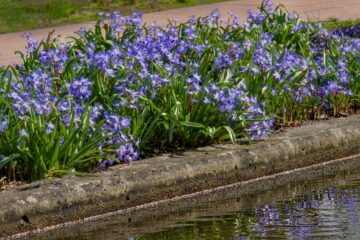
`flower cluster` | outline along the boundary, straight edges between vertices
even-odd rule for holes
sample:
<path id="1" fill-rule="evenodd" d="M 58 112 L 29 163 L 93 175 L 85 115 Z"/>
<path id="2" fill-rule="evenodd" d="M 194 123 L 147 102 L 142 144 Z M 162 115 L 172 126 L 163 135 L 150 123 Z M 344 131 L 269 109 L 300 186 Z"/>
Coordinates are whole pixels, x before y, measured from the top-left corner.
<path id="1" fill-rule="evenodd" d="M 193 17 L 183 24 L 173 21 L 163 27 L 153 24 L 143 26 L 141 13 L 126 17 L 118 13 L 104 14 L 93 29 L 80 29 L 76 38 L 68 44 L 54 38 L 39 44 L 28 35 L 28 49 L 24 64 L 1 72 L 2 111 L 0 115 L 0 133 L 8 137 L 10 132 L 15 136 L 0 142 L 0 154 L 5 156 L 20 151 L 21 157 L 33 142 L 29 140 L 36 133 L 45 142 L 58 141 L 40 154 L 44 158 L 57 159 L 60 163 L 46 168 L 64 168 L 95 159 L 101 169 L 120 161 L 127 162 L 138 159 L 141 154 L 199 146 L 229 139 L 235 141 L 240 136 L 247 136 L 253 139 L 263 139 L 279 120 L 283 123 L 300 120 L 326 113 L 336 116 L 343 111 L 355 111 L 359 106 L 359 94 L 360 40 L 349 34 L 328 31 L 319 24 L 304 22 L 296 15 L 275 11 L 269 0 L 263 3 L 260 12 L 249 12 L 249 20 L 242 25 L 233 13 L 226 22 L 216 10 L 197 21 Z M 60 146 L 69 156 L 58 154 Z M 70 148 L 69 141 L 76 147 Z M 92 153 L 91 157 L 82 152 Z M 10 152 L 8 145 L 14 146 Z M 35 150 L 40 147 L 31 145 Z"/>

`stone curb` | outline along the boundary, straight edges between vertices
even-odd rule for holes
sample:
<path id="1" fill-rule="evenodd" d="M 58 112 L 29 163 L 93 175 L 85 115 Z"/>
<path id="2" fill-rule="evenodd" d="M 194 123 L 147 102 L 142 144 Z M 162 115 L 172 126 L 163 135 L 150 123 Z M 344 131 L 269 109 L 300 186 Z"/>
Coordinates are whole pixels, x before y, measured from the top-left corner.
<path id="1" fill-rule="evenodd" d="M 105 172 L 87 175 L 83 177 L 72 176 L 61 179 L 39 181 L 12 190 L 0 192 L 0 237 L 8 236 L 14 234 L 104 213 L 132 207 L 140 205 L 230 184 L 312 165 L 360 153 L 360 115 L 355 115 L 347 118 L 317 122 L 276 134 L 268 140 L 248 145 L 220 145 L 202 148 L 180 154 L 157 157 L 136 162 L 126 166 L 117 166 Z M 27 224 L 23 219 L 30 220 Z"/>
<path id="2" fill-rule="evenodd" d="M 59 224 L 13 235 L 9 237 L 1 238 L 1 240 L 30 239 L 39 240 L 58 239 L 76 239 L 85 232 L 90 233 L 101 231 L 108 226 L 118 226 L 117 232 L 119 239 L 127 239 L 173 227 L 175 223 L 188 221 L 190 215 L 192 219 L 205 217 L 208 218 L 212 216 L 219 217 L 219 209 L 221 212 L 234 213 L 249 208 L 249 204 L 254 207 L 260 205 L 276 203 L 282 201 L 290 196 L 306 195 L 330 186 L 334 187 L 343 185 L 344 179 L 350 179 L 355 180 L 360 178 L 360 154 L 350 156 L 280 173 L 253 179 L 189 194 L 149 203 L 116 211 Z M 213 207 L 210 211 L 202 212 L 197 210 L 210 205 Z"/>

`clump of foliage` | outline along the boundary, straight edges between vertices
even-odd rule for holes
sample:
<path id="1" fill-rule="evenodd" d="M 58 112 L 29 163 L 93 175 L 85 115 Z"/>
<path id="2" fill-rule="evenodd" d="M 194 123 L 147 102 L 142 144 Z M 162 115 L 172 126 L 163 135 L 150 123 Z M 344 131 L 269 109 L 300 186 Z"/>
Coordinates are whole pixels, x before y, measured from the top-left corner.
<path id="1" fill-rule="evenodd" d="M 265 1 L 258 12 L 249 11 L 249 20 L 242 26 L 237 17 L 231 14 L 227 20 L 222 19 L 215 10 L 208 17 L 196 19 L 192 18 L 184 23 L 171 22 L 165 27 L 143 24 L 139 13 L 126 18 L 117 13 L 107 14 L 91 29 L 80 29 L 77 37 L 66 43 L 49 35 L 48 40 L 38 43 L 27 34 L 28 44 L 27 53 L 23 55 L 23 64 L 0 69 L 0 153 L 2 157 L 0 164 L 1 175 L 23 179 L 35 179 L 98 166 L 101 170 L 117 162 L 128 162 L 150 154 L 200 146 L 228 140 L 235 142 L 238 138 L 263 139 L 276 125 L 300 121 L 326 114 L 337 117 L 344 113 L 353 113 L 359 108 L 360 90 L 360 39 L 328 31 L 319 24 L 306 22 L 280 8 L 273 9 L 270 1 Z"/>

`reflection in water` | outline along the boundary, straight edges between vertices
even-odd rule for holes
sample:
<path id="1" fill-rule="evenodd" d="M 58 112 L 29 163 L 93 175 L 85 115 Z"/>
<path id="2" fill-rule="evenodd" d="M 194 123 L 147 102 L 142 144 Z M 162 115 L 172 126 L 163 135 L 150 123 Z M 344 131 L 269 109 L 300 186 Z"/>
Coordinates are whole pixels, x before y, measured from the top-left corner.
<path id="1" fill-rule="evenodd" d="M 279 202 L 275 205 L 266 205 L 257 207 L 253 210 L 255 215 L 255 222 L 252 228 L 254 231 L 246 236 L 257 236 L 265 238 L 274 236 L 274 234 L 282 234 L 285 238 L 298 239 L 329 236 L 338 237 L 348 237 L 353 236 L 354 239 L 360 239 L 360 235 L 356 236 L 357 229 L 359 222 L 359 188 L 351 189 L 329 188 L 323 191 L 318 191 L 312 195 L 299 197 L 290 200 Z"/>
<path id="2" fill-rule="evenodd" d="M 233 214 L 225 213 L 221 216 L 212 217 L 208 219 L 204 218 L 188 219 L 190 221 L 180 222 L 169 228 L 157 233 L 146 234 L 135 239 L 255 239 L 320 239 L 324 238 L 337 239 L 360 239 L 359 209 L 360 189 L 359 181 L 357 184 L 346 185 L 335 188 L 331 187 L 324 190 L 319 190 L 309 195 L 301 196 L 279 201 L 274 204 L 267 204 L 255 207 L 251 209 L 245 209 Z"/>
<path id="3" fill-rule="evenodd" d="M 50 233 L 41 239 L 65 239 L 73 240 L 84 239 L 104 239 L 109 240 L 122 239 L 133 240 L 190 239 L 315 239 L 360 239 L 359 209 L 360 195 L 360 169 L 356 169 L 313 180 L 290 182 L 286 181 L 278 185 L 269 184 L 267 189 L 257 188 L 250 191 L 238 188 L 205 197 L 201 200 L 190 200 L 184 204 L 169 210 L 165 207 L 160 211 L 137 215 L 132 213 L 124 216 L 116 216 L 86 225 L 82 224 L 58 233 Z M 40 236 L 35 237 L 39 240 Z"/>

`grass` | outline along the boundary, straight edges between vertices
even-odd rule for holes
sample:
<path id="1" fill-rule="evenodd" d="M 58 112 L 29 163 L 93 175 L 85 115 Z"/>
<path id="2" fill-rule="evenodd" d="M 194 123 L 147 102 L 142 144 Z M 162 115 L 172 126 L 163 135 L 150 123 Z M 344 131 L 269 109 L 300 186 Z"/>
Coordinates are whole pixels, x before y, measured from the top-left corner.
<path id="1" fill-rule="evenodd" d="M 340 20 L 332 18 L 327 21 L 323 21 L 323 26 L 328 29 L 331 30 L 336 30 L 344 28 L 347 28 L 358 25 L 360 24 L 360 18 L 358 19 Z"/>
<path id="2" fill-rule="evenodd" d="M 127 15 L 134 11 L 139 11 L 144 13 L 168 9 L 195 5 L 223 1 L 221 0 L 152 0 L 148 1 L 144 0 L 0 0 L 0 33 L 12 32 L 65 24 L 81 22 L 91 20 L 97 20 L 97 12 L 109 12 L 119 10 L 123 14 Z"/>

